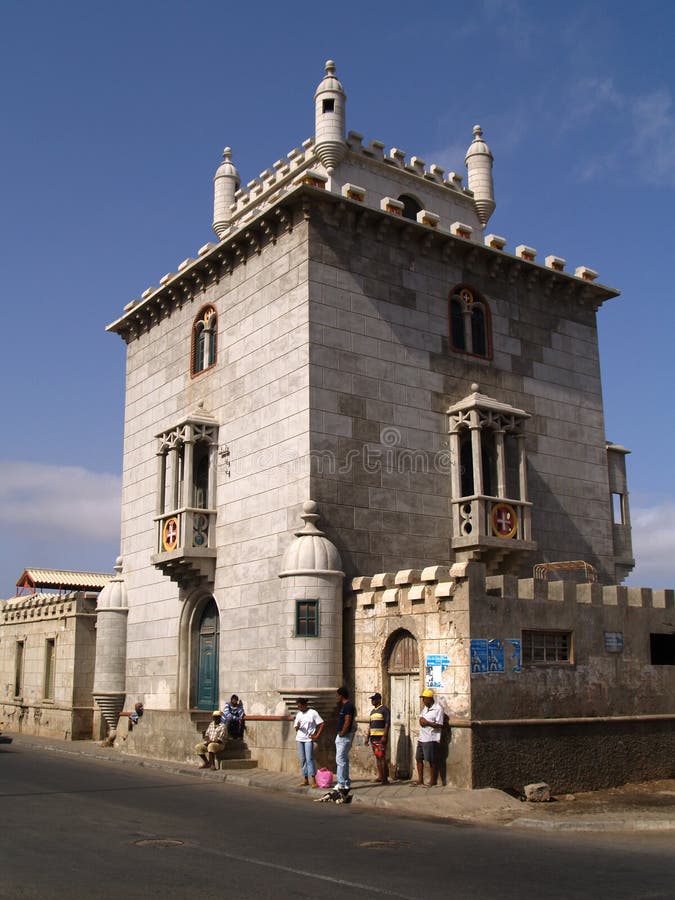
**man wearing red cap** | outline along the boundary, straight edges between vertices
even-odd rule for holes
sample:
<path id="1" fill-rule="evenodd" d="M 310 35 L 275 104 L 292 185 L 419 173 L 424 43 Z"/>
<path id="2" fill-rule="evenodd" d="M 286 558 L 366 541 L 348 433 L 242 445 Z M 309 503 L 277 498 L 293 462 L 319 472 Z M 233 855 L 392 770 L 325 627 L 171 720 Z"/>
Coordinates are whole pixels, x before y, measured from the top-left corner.
<path id="1" fill-rule="evenodd" d="M 420 729 L 416 753 L 417 785 L 424 786 L 424 761 L 428 762 L 430 769 L 430 777 L 429 786 L 436 786 L 438 778 L 438 763 L 439 749 L 444 719 L 444 713 L 442 708 L 435 700 L 433 690 L 426 688 L 422 693 L 421 697 L 423 705 L 419 719 Z"/>

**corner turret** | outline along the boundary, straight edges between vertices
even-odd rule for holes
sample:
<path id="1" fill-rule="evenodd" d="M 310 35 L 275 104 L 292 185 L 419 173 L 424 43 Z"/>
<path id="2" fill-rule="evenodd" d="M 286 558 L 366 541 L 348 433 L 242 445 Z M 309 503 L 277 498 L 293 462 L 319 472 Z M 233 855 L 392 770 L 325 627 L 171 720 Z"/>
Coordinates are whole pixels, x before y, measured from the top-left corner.
<path id="1" fill-rule="evenodd" d="M 468 175 L 468 187 L 474 194 L 474 199 L 480 221 L 484 228 L 495 208 L 493 179 L 492 174 L 493 157 L 488 146 L 482 138 L 483 133 L 480 125 L 475 125 L 473 129 L 474 138 L 467 151 L 465 159 Z"/>
<path id="2" fill-rule="evenodd" d="M 315 151 L 330 176 L 336 166 L 344 157 L 347 149 L 346 142 L 345 118 L 346 95 L 340 82 L 335 76 L 335 64 L 331 59 L 325 62 L 326 75 L 317 87 L 315 94 Z"/>
<path id="3" fill-rule="evenodd" d="M 230 224 L 232 218 L 231 207 L 235 201 L 235 194 L 240 186 L 240 179 L 238 171 L 231 161 L 232 150 L 227 146 L 223 152 L 223 159 L 214 176 L 214 218 L 212 226 L 218 238 L 222 238 Z"/>

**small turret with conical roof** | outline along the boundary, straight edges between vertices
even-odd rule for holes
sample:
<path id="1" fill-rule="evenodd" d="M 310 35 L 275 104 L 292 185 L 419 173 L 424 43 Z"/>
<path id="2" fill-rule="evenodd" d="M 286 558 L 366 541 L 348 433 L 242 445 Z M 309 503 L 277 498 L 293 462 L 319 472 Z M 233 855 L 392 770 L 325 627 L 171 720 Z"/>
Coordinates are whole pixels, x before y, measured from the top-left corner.
<path id="1" fill-rule="evenodd" d="M 474 198 L 481 224 L 485 226 L 495 208 L 493 179 L 492 174 L 493 157 L 488 146 L 482 137 L 483 133 L 480 125 L 475 125 L 473 129 L 474 138 L 467 151 L 465 159 L 468 175 L 468 187 L 474 194 Z"/>
<path id="2" fill-rule="evenodd" d="M 221 238 L 229 226 L 232 218 L 231 207 L 235 201 L 235 195 L 240 185 L 239 173 L 231 160 L 232 152 L 230 147 L 226 147 L 223 152 L 223 159 L 214 176 L 214 218 L 212 226 L 217 236 Z"/>
<path id="3" fill-rule="evenodd" d="M 315 151 L 330 176 L 336 166 L 344 157 L 347 149 L 346 142 L 345 117 L 346 95 L 341 83 L 335 76 L 335 64 L 331 59 L 325 62 L 326 74 L 315 91 Z"/>

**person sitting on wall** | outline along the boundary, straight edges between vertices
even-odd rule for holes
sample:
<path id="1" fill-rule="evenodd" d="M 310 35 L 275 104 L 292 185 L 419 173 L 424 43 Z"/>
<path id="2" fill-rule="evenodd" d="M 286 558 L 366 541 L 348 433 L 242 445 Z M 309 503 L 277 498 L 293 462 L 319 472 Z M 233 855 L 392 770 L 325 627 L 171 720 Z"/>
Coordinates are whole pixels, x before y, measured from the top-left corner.
<path id="1" fill-rule="evenodd" d="M 242 739 L 244 735 L 245 725 L 245 713 L 243 703 L 236 694 L 233 694 L 228 702 L 225 703 L 221 718 L 222 723 L 226 726 L 228 736 L 232 739 Z"/>
<path id="2" fill-rule="evenodd" d="M 134 726 L 138 724 L 140 719 L 143 715 L 144 711 L 143 703 L 137 702 L 134 707 L 133 712 L 124 711 L 120 713 L 120 717 L 128 717 L 129 721 L 128 726 L 128 731 L 131 732 Z"/>
<path id="3" fill-rule="evenodd" d="M 221 722 L 221 714 L 220 710 L 213 710 L 212 719 L 207 728 L 203 733 L 204 740 L 195 746 L 195 751 L 202 760 L 199 768 L 215 768 L 215 762 L 216 754 L 224 749 L 227 736 L 227 729 L 225 724 Z"/>

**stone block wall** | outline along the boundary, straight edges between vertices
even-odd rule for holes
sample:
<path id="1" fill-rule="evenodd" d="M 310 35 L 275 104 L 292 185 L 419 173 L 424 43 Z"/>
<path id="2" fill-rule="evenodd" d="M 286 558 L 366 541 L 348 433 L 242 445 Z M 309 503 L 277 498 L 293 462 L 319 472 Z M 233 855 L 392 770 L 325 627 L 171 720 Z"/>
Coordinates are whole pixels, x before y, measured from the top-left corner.
<path id="1" fill-rule="evenodd" d="M 447 407 L 469 394 L 474 381 L 483 393 L 530 413 L 526 431 L 529 491 L 536 553 L 510 566 L 516 575 L 526 576 L 535 562 L 584 558 L 597 567 L 602 581 L 614 581 L 614 553 L 596 325 L 594 305 L 581 300 L 582 285 L 549 283 L 554 274 L 512 268 L 511 260 L 488 259 L 461 240 L 427 235 L 353 210 L 353 205 L 312 218 L 309 245 L 311 435 L 313 463 L 312 497 L 321 503 L 349 575 L 453 562 L 449 521 L 450 488 Z M 484 296 L 491 310 L 492 359 L 455 352 L 449 346 L 448 300 L 453 287 L 465 283 Z"/>
<path id="2" fill-rule="evenodd" d="M 94 718 L 92 693 L 95 652 L 95 596 L 79 592 L 63 595 L 43 593 L 14 598 L 5 603 L 0 614 L 1 625 L 0 656 L 0 720 L 4 721 L 6 730 L 75 740 L 91 738 Z M 54 641 L 54 675 L 52 696 L 46 698 L 46 649 L 48 640 Z M 21 689 L 18 695 L 15 690 L 17 642 L 23 642 L 23 665 L 20 679 Z"/>
<path id="3" fill-rule="evenodd" d="M 219 461 L 217 473 L 217 557 L 214 593 L 221 615 L 221 699 L 235 691 L 247 699 L 247 708 L 269 713 L 279 698 L 275 693 L 279 663 L 278 634 L 280 619 L 279 562 L 297 524 L 300 505 L 309 495 L 307 335 L 307 274 L 306 229 L 301 222 L 221 277 L 128 344 L 122 528 L 122 550 L 129 601 L 127 683 L 128 693 L 143 700 L 149 708 L 172 708 L 178 704 L 177 688 L 179 619 L 184 603 L 193 601 L 149 562 L 156 549 L 155 511 L 157 491 L 156 435 L 201 404 L 219 423 Z M 217 359 L 214 367 L 190 378 L 191 329 L 195 317 L 204 304 L 212 303 L 218 314 Z"/>
<path id="4" fill-rule="evenodd" d="M 523 666 L 521 672 L 508 671 L 498 675 L 472 676 L 472 716 L 477 719 L 500 719 L 541 717 L 626 716 L 675 713 L 675 666 L 650 665 L 650 633 L 675 631 L 674 591 L 545 581 L 494 576 L 486 579 L 484 593 L 471 600 L 471 637 L 475 639 L 518 639 L 523 630 L 563 631 L 572 635 L 572 661 L 568 664 Z M 608 650 L 606 635 L 622 635 L 623 651 Z"/>
<path id="5" fill-rule="evenodd" d="M 368 696 L 377 687 L 389 702 L 388 653 L 392 637 L 403 629 L 416 639 L 419 658 L 419 690 L 425 686 L 429 656 L 446 661 L 432 676 L 442 679 L 434 691 L 450 718 L 450 740 L 446 762 L 448 783 L 470 787 L 490 786 L 521 789 L 525 782 L 548 780 L 557 791 L 599 788 L 629 780 L 672 776 L 675 733 L 675 666 L 651 664 L 650 633 L 675 634 L 675 591 L 525 579 L 508 576 L 485 576 L 483 566 L 472 562 L 422 570 L 406 570 L 353 579 L 349 605 L 353 615 L 355 652 L 353 675 L 358 710 L 369 710 Z M 472 641 L 495 641 L 520 647 L 523 631 L 567 632 L 571 639 L 571 660 L 548 665 L 523 663 L 521 655 L 506 657 L 503 670 L 472 672 Z"/>

